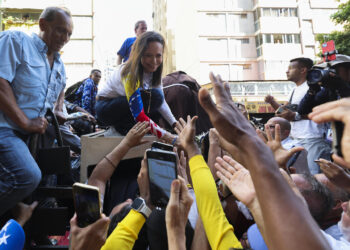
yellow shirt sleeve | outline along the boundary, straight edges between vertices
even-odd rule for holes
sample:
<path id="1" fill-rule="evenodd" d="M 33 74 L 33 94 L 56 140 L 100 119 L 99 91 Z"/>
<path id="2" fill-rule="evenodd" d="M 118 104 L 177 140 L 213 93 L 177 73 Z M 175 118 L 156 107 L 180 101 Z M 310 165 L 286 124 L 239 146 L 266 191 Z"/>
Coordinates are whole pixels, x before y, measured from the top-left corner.
<path id="1" fill-rule="evenodd" d="M 144 216 L 140 213 L 132 209 L 131 209 L 127 216 L 119 223 L 112 233 L 107 239 L 101 250 L 127 249 L 132 249 L 140 231 L 146 220 Z"/>
<path id="2" fill-rule="evenodd" d="M 198 210 L 202 220 L 209 243 L 212 249 L 242 248 L 241 244 L 235 235 L 232 227 L 227 220 L 218 195 L 216 185 L 212 175 L 202 155 L 196 155 L 189 160 L 189 164 L 193 187 L 195 193 Z"/>

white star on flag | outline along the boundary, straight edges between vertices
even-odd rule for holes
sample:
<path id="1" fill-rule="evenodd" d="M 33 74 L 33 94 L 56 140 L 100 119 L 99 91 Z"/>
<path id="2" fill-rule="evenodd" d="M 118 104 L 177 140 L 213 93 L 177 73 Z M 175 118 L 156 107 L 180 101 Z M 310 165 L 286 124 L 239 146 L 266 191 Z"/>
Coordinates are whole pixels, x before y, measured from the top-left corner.
<path id="1" fill-rule="evenodd" d="M 1 233 L 3 231 L 7 231 L 7 227 L 11 224 L 11 222 L 7 222 L 5 226 L 2 228 Z"/>
<path id="2" fill-rule="evenodd" d="M 1 239 L 0 237 L 0 244 L 1 246 L 4 242 L 5 245 L 7 245 L 7 238 L 11 236 L 10 235 L 6 235 L 5 232 L 2 237 Z"/>

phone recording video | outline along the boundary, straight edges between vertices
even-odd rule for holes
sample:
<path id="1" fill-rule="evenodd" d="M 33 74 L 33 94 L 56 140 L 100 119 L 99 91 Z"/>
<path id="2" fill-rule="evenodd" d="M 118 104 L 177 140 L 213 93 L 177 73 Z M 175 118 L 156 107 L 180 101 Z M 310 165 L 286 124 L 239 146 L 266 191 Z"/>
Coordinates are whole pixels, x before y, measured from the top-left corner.
<path id="1" fill-rule="evenodd" d="M 150 185 L 150 189 L 151 201 L 154 206 L 161 207 L 166 207 L 170 197 L 170 193 L 171 185 L 172 181 L 177 178 L 177 171 L 176 156 L 174 152 L 157 151 L 147 150 L 146 153 L 147 157 L 148 171 Z"/>
<path id="2" fill-rule="evenodd" d="M 101 216 L 101 212 L 100 199 L 99 190 L 97 187 L 89 185 L 78 183 L 73 183 L 73 197 L 74 201 L 75 211 L 77 215 L 77 220 L 78 226 L 82 228 L 87 226 L 93 223 L 98 220 Z"/>

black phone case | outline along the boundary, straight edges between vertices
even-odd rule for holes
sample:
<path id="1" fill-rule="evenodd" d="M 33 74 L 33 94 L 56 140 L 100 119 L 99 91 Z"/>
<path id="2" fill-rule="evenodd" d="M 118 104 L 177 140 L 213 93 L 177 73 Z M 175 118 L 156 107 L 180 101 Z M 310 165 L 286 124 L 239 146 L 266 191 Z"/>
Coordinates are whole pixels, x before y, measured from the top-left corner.
<path id="1" fill-rule="evenodd" d="M 149 184 L 150 190 L 151 202 L 154 206 L 164 208 L 162 207 L 166 207 L 170 197 L 169 198 L 167 194 L 166 193 L 157 183 L 153 183 L 151 180 L 149 168 L 148 163 L 148 159 L 153 159 L 167 161 L 174 162 L 175 167 L 174 169 L 175 175 L 174 173 L 175 180 L 177 176 L 177 165 L 175 153 L 171 152 L 166 152 L 154 151 L 150 150 L 148 151 L 147 152 L 147 156 L 148 176 L 150 181 Z"/>

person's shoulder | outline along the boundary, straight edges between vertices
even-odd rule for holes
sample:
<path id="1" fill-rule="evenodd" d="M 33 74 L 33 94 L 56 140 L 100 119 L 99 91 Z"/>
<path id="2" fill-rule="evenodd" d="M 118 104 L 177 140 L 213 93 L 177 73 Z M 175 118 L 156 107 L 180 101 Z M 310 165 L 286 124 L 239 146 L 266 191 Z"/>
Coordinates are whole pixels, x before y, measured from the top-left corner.
<path id="1" fill-rule="evenodd" d="M 92 79 L 90 78 L 86 78 L 88 79 L 85 79 L 83 83 L 85 87 L 89 86 L 89 87 L 94 85 L 94 83 Z"/>
<path id="2" fill-rule="evenodd" d="M 130 37 L 126 39 L 125 42 L 125 43 L 130 44 L 130 43 L 134 43 L 136 39 L 136 37 Z"/>
<path id="3" fill-rule="evenodd" d="M 130 37 L 125 40 L 127 41 L 135 41 L 136 39 L 136 37 Z"/>
<path id="4" fill-rule="evenodd" d="M 32 40 L 30 36 L 25 33 L 21 31 L 13 30 L 8 30 L 0 33 L 0 38 L 4 38 L 6 37 L 12 40 L 18 41 L 20 42 L 24 40 Z"/>

